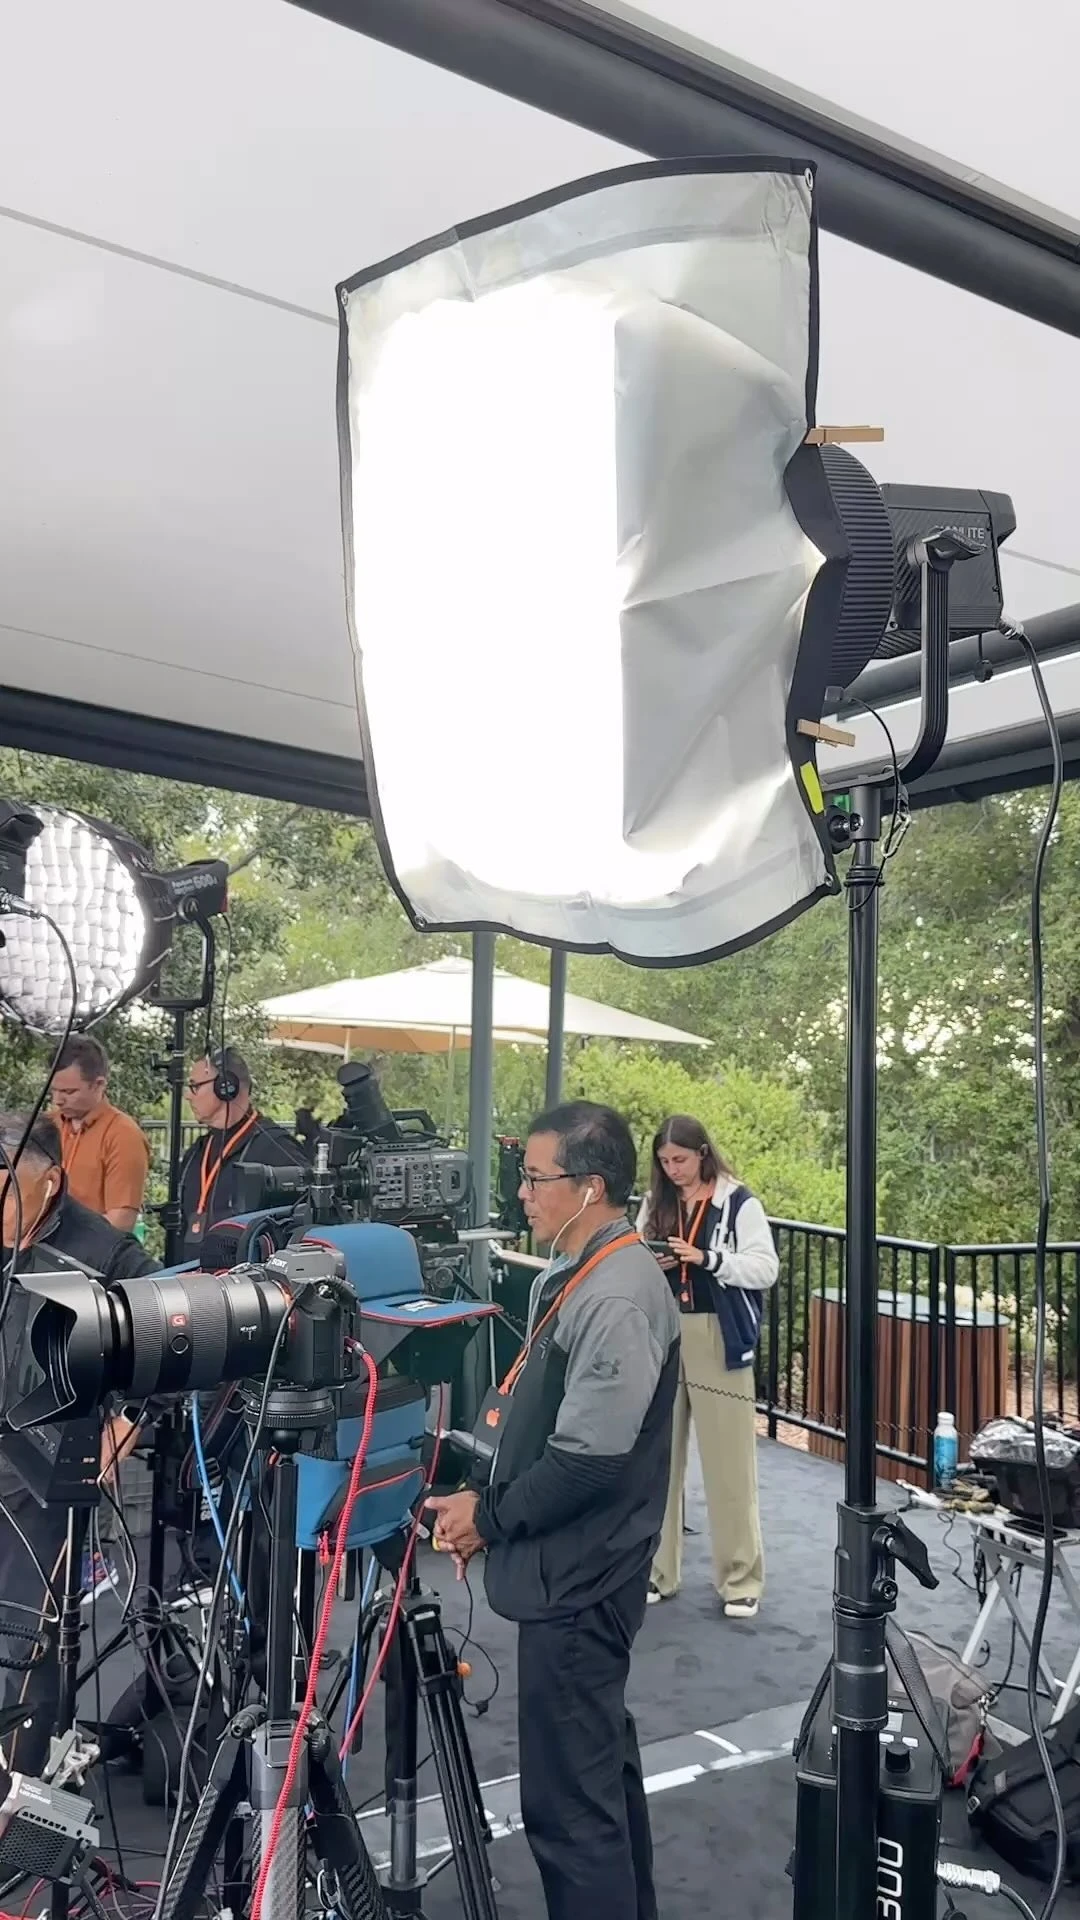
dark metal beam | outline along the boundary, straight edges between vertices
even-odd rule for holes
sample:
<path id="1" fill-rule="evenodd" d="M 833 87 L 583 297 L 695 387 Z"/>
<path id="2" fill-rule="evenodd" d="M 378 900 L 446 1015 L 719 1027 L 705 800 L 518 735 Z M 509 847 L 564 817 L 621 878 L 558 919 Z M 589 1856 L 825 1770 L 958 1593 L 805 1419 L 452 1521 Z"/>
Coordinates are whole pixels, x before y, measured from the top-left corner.
<path id="1" fill-rule="evenodd" d="M 1069 334 L 1080 337 L 1080 224 L 971 179 L 962 169 L 849 118 L 834 108 L 640 17 L 574 0 L 293 0 L 292 4 L 654 157 L 714 154 L 815 161 L 818 167 L 820 217 L 825 230 Z M 479 210 L 463 207 L 462 219 Z"/>
<path id="2" fill-rule="evenodd" d="M 7 687 L 0 687 L 0 745 L 122 771 L 147 774 L 367 818 L 369 809 L 363 763 L 296 747 L 284 742 L 262 740 Z"/>
<path id="3" fill-rule="evenodd" d="M 890 660 L 872 663 L 845 692 L 837 704 L 828 708 L 829 713 L 843 718 L 857 714 L 865 705 L 880 709 L 919 697 L 921 674 L 919 653 L 912 653 Z M 980 669 L 987 664 L 999 670 L 1027 666 L 1027 655 L 1016 641 L 996 631 L 981 636 L 954 642 L 950 649 L 950 687 L 956 687 L 981 677 Z M 1080 603 L 1034 617 L 1023 625 L 1040 659 L 1044 661 L 1080 652 Z"/>
<path id="4" fill-rule="evenodd" d="M 1039 719 L 1016 728 L 997 732 L 990 738 L 947 745 L 934 769 L 911 787 L 909 798 L 913 811 L 1049 785 L 1052 772 L 1052 755 L 1045 724 Z M 1065 759 L 1065 778 L 1071 781 L 1080 778 L 1080 714 L 1057 715 Z"/>

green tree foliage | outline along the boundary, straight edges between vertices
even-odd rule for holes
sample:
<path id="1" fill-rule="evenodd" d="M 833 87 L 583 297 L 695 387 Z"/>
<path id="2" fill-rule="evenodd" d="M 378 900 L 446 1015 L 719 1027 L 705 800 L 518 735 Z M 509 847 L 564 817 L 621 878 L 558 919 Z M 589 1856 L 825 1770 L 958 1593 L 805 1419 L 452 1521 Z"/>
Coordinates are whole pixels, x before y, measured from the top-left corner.
<path id="1" fill-rule="evenodd" d="M 914 1237 L 962 1240 L 1031 1239 L 1036 1215 L 1028 901 L 1042 793 L 918 814 L 889 869 L 882 899 L 880 1048 L 880 1185 L 883 1229 Z M 711 1047 L 650 1053 L 609 1044 L 567 1045 L 566 1091 L 606 1099 L 629 1113 L 643 1151 L 658 1121 L 670 1110 L 696 1112 L 773 1212 L 809 1219 L 842 1221 L 847 903 L 842 897 L 817 907 L 774 938 L 719 963 L 669 972 L 632 968 L 612 959 L 572 958 L 570 988 L 702 1035 Z M 333 1056 L 269 1048 L 258 1004 L 263 997 L 340 978 L 418 965 L 444 952 L 468 952 L 467 940 L 416 934 L 385 881 L 370 829 L 335 815 L 0 750 L 0 792 L 64 804 L 125 826 L 166 866 L 217 854 L 230 862 L 232 955 L 220 955 L 219 986 L 228 973 L 227 1035 L 253 1058 L 262 1105 L 287 1120 L 299 1104 L 336 1111 Z M 1080 794 L 1068 788 L 1048 875 L 1045 927 L 1055 1233 L 1063 1239 L 1080 1233 Z M 377 1063 L 391 1105 L 423 1106 L 461 1133 L 467 1109 L 468 1057 L 389 1055 Z M 151 1064 L 160 1028 L 122 1013 L 99 1030 L 114 1059 L 116 1098 L 143 1116 L 163 1112 L 163 1087 Z M 495 1131 L 519 1134 L 543 1100 L 544 1048 L 524 1045 L 495 1052 Z M 34 1092 L 50 1049 L 4 1022 L 0 1026 L 0 1083 L 9 1102 Z M 501 939 L 498 964 L 534 979 L 547 978 L 545 952 Z"/>
<path id="2" fill-rule="evenodd" d="M 812 1222 L 843 1219 L 843 1175 L 826 1160 L 824 1120 L 810 1106 L 803 1089 L 733 1063 L 705 1079 L 678 1062 L 635 1049 L 622 1051 L 595 1043 L 575 1055 L 566 1075 L 567 1097 L 589 1097 L 613 1106 L 627 1116 L 639 1147 L 639 1172 L 643 1183 L 649 1176 L 652 1139 L 660 1121 L 672 1113 L 692 1114 L 704 1124 L 724 1158 L 737 1174 L 761 1196 L 772 1214 Z"/>

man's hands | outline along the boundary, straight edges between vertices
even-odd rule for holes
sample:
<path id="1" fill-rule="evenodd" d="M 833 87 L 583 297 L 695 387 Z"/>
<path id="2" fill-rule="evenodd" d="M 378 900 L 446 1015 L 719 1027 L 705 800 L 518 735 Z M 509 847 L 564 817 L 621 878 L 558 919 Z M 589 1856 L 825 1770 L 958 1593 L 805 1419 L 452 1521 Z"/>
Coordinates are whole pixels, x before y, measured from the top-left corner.
<path id="1" fill-rule="evenodd" d="M 431 1499 L 426 1502 L 426 1509 L 436 1515 L 434 1535 L 436 1546 L 452 1552 L 459 1580 L 463 1578 L 468 1561 L 478 1552 L 483 1551 L 485 1544 L 475 1525 L 479 1496 L 475 1493 L 466 1491 Z"/>
<path id="2" fill-rule="evenodd" d="M 100 1478 L 113 1480 L 119 1464 L 133 1449 L 139 1437 L 140 1427 L 121 1414 L 106 1421 L 103 1427 L 100 1464 Z"/>

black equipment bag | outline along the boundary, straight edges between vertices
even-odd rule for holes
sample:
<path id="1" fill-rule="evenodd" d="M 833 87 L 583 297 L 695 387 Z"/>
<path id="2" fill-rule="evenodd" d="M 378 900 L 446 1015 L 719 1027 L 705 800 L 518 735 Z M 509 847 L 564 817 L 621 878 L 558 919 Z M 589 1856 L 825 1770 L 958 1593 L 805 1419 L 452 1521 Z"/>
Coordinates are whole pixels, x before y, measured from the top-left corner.
<path id="1" fill-rule="evenodd" d="M 1056 1846 L 1054 1819 L 1048 1783 L 1033 1737 L 981 1762 L 973 1779 L 966 1807 L 972 1824 L 999 1855 L 1022 1872 L 1048 1883 L 1053 1875 Z M 1080 1878 L 1080 1703 L 1067 1712 L 1057 1726 L 1047 1731 L 1046 1740 L 1064 1811 L 1067 1837 L 1066 1875 L 1071 1881 Z"/>

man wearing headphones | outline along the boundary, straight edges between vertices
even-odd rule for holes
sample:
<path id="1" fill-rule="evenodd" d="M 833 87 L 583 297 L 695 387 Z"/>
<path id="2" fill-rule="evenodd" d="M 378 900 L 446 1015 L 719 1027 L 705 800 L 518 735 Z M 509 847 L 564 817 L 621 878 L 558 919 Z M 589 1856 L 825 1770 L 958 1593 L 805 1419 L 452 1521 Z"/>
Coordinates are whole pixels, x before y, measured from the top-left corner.
<path id="1" fill-rule="evenodd" d="M 549 1920 L 592 1920 L 609 1913 L 623 1920 L 656 1920 L 651 1838 L 635 1730 L 624 1700 L 632 1645 L 645 1615 L 651 1563 L 665 1508 L 679 1358 L 680 1317 L 665 1276 L 628 1222 L 627 1207 L 636 1174 L 636 1151 L 625 1119 L 605 1107 L 575 1101 L 534 1120 L 524 1156 L 520 1195 L 531 1229 L 551 1247 L 552 1260 L 531 1301 L 528 1337 L 506 1380 L 488 1397 L 476 1432 L 497 1448 L 486 1489 L 435 1499 L 436 1541 L 456 1555 L 460 1573 L 473 1554 L 486 1552 L 486 1593 L 494 1611 L 518 1623 L 518 1729 L 522 1821 L 543 1882 Z"/>
<path id="2" fill-rule="evenodd" d="M 49 1118 L 39 1118 L 27 1134 L 28 1114 L 0 1114 L 0 1147 L 14 1171 L 1 1164 L 3 1269 L 20 1274 L 83 1271 L 98 1275 L 106 1284 L 153 1274 L 159 1268 L 132 1233 L 121 1231 L 69 1195 L 61 1162 L 62 1146 L 58 1126 Z M 67 1529 L 67 1509 L 39 1506 L 0 1450 L 0 1661 L 26 1661 L 39 1620 L 52 1614 L 33 1556 L 51 1579 L 60 1567 Z M 58 1653 L 54 1629 L 43 1658 L 28 1671 L 9 1666 L 4 1675 L 5 1704 L 25 1703 L 29 1722 L 16 1733 L 6 1755 L 9 1763 L 34 1776 L 47 1760 L 50 1733 L 55 1726 L 59 1696 Z M 102 1470 L 111 1473 L 137 1437 L 135 1425 L 121 1414 L 104 1424 Z"/>
<path id="3" fill-rule="evenodd" d="M 194 1117 L 205 1130 L 184 1156 L 180 1172 L 180 1198 L 185 1235 L 184 1260 L 199 1260 L 208 1228 L 238 1211 L 239 1187 L 235 1172 L 244 1163 L 277 1167 L 305 1167 L 308 1163 L 302 1148 L 283 1128 L 261 1116 L 253 1106 L 251 1073 L 244 1059 L 232 1047 L 197 1060 L 188 1081 L 187 1100 Z"/>

